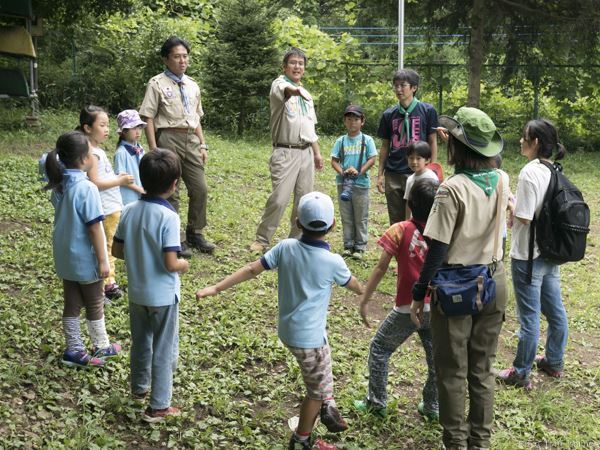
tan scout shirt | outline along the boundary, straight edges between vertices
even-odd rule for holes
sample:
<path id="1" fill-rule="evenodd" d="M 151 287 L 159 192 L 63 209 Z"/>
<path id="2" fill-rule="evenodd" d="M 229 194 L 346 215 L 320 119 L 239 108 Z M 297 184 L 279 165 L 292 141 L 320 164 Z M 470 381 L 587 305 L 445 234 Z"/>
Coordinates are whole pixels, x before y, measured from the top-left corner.
<path id="1" fill-rule="evenodd" d="M 190 103 L 190 114 L 186 115 L 184 108 L 180 89 L 177 83 L 169 78 L 163 73 L 152 77 L 148 83 L 144 99 L 138 113 L 142 116 L 154 119 L 154 129 L 169 128 L 185 128 L 196 129 L 200 122 L 200 118 L 204 115 L 201 103 L 200 89 L 195 81 L 186 75 L 184 77 L 184 84 Z"/>
<path id="2" fill-rule="evenodd" d="M 293 145 L 306 144 L 310 144 L 318 140 L 315 130 L 315 125 L 317 121 L 313 100 L 306 102 L 308 110 L 307 115 L 303 115 L 300 104 L 300 96 L 291 96 L 286 101 L 285 94 L 285 87 L 293 87 L 292 83 L 287 82 L 282 75 L 273 81 L 270 93 L 270 108 L 271 112 L 270 125 L 273 145 L 279 143 Z"/>
<path id="3" fill-rule="evenodd" d="M 424 232 L 427 237 L 449 244 L 447 259 L 447 264 L 491 264 L 494 242 L 494 232 L 498 189 L 488 198 L 483 191 L 464 175 L 455 175 L 446 179 L 439 187 Z M 499 232 L 496 258 L 499 262 L 502 257 L 502 241 L 503 225 L 506 219 L 506 212 L 509 194 L 509 181 L 508 176 L 504 171 L 498 170 L 503 179 L 503 190 L 501 200 L 501 216 L 499 220 Z"/>

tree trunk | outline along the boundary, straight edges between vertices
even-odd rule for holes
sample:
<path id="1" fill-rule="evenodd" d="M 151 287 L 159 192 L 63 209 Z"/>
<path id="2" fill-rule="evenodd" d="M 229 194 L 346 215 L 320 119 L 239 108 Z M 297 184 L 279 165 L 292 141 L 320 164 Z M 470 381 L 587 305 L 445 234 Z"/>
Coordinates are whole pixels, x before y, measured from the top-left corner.
<path id="1" fill-rule="evenodd" d="M 484 14 L 485 4 L 485 0 L 474 0 L 471 16 L 471 25 L 469 51 L 469 69 L 467 106 L 479 107 L 480 101 L 480 95 L 481 73 L 483 61 L 484 49 L 484 33 L 485 19 Z"/>

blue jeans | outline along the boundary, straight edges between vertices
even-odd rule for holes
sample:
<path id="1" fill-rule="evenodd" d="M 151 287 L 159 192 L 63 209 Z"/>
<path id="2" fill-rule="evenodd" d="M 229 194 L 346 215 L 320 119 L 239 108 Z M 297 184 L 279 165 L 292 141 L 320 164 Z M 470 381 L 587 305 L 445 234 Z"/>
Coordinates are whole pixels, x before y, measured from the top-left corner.
<path id="1" fill-rule="evenodd" d="M 513 362 L 513 367 L 520 376 L 528 376 L 533 364 L 536 353 L 540 331 L 540 313 L 544 314 L 548 322 L 547 337 L 545 351 L 546 361 L 552 366 L 562 370 L 564 353 L 568 336 L 568 322 L 560 291 L 560 275 L 559 266 L 539 257 L 533 260 L 532 280 L 530 285 L 527 279 L 527 269 L 528 261 L 512 259 L 512 276 L 520 324 L 519 339 L 516 356 Z"/>
<path id="2" fill-rule="evenodd" d="M 350 201 L 342 201 L 339 197 L 342 191 L 342 185 L 337 185 L 340 214 L 342 223 L 344 249 L 366 250 L 368 238 L 368 221 L 369 199 L 369 188 L 365 188 L 354 186 L 352 193 L 352 197 Z"/>
<path id="3" fill-rule="evenodd" d="M 369 368 L 369 382 L 366 400 L 369 405 L 380 408 L 385 408 L 387 404 L 387 392 L 389 360 L 398 347 L 416 331 L 419 335 L 425 352 L 428 369 L 428 377 L 422 391 L 425 412 L 438 412 L 438 398 L 433 357 L 433 349 L 430 326 L 430 313 L 425 313 L 422 328 L 417 328 L 410 319 L 410 314 L 402 313 L 393 310 L 381 324 L 371 343 L 370 347 L 368 364 Z"/>
<path id="4" fill-rule="evenodd" d="M 130 324 L 132 339 L 130 354 L 131 382 L 132 393 L 137 394 L 151 390 L 150 405 L 151 409 L 164 409 L 169 407 L 171 402 L 173 379 L 173 374 L 177 367 L 178 349 L 178 302 L 172 305 L 160 307 L 151 307 L 130 303 Z"/>

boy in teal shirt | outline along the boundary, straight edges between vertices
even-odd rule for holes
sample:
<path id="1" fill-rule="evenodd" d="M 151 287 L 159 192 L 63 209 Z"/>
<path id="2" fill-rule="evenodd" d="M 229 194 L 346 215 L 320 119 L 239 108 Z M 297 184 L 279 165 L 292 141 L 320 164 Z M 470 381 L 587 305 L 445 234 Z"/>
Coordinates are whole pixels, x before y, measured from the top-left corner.
<path id="1" fill-rule="evenodd" d="M 365 116 L 361 107 L 357 105 L 349 105 L 344 112 L 344 124 L 348 132 L 336 140 L 331 153 L 332 160 L 331 165 L 337 173 L 336 178 L 343 232 L 344 256 L 353 256 L 360 260 L 367 246 L 368 234 L 368 216 L 370 179 L 367 171 L 373 166 L 377 152 L 374 141 L 371 137 L 360 132 L 365 122 Z"/>

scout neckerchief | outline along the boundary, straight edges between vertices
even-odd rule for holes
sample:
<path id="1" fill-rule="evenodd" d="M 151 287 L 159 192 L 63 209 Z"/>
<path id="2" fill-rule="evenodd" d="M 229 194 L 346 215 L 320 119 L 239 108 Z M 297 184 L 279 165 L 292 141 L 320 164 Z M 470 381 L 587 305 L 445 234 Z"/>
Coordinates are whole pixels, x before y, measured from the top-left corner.
<path id="1" fill-rule="evenodd" d="M 181 78 L 174 74 L 169 70 L 167 69 L 163 72 L 166 76 L 177 83 L 180 89 L 183 104 L 184 108 L 186 114 L 190 114 L 190 103 L 189 98 L 187 92 L 185 88 L 185 81 L 184 83 L 185 74 L 182 74 Z"/>
<path id="2" fill-rule="evenodd" d="M 499 175 L 495 169 L 471 170 L 461 169 L 463 170 L 456 170 L 455 173 L 458 174 L 463 174 L 476 184 L 477 186 L 481 188 L 488 197 L 494 192 L 499 179 Z"/>
<path id="3" fill-rule="evenodd" d="M 139 162 L 140 159 L 143 155 L 143 149 L 136 141 L 136 145 L 132 145 L 123 140 L 121 140 L 119 144 L 124 146 L 124 147 L 130 155 L 138 157 L 137 158 Z"/>
<path id="4" fill-rule="evenodd" d="M 307 115 L 308 107 L 305 99 L 300 95 L 298 95 L 298 99 L 302 113 L 302 114 L 306 116 Z M 291 80 L 287 75 L 284 75 L 284 80 L 296 87 L 301 86 L 302 86 L 301 83 L 296 83 Z"/>
<path id="5" fill-rule="evenodd" d="M 410 114 L 412 113 L 419 101 L 415 96 L 412 101 L 408 108 L 406 110 L 398 101 L 398 111 L 402 114 L 404 114 L 404 120 L 400 132 L 399 140 L 402 144 L 403 140 L 403 136 L 406 136 L 406 145 L 409 145 L 411 142 L 411 138 L 410 131 L 411 127 L 409 126 L 410 118 Z"/>

